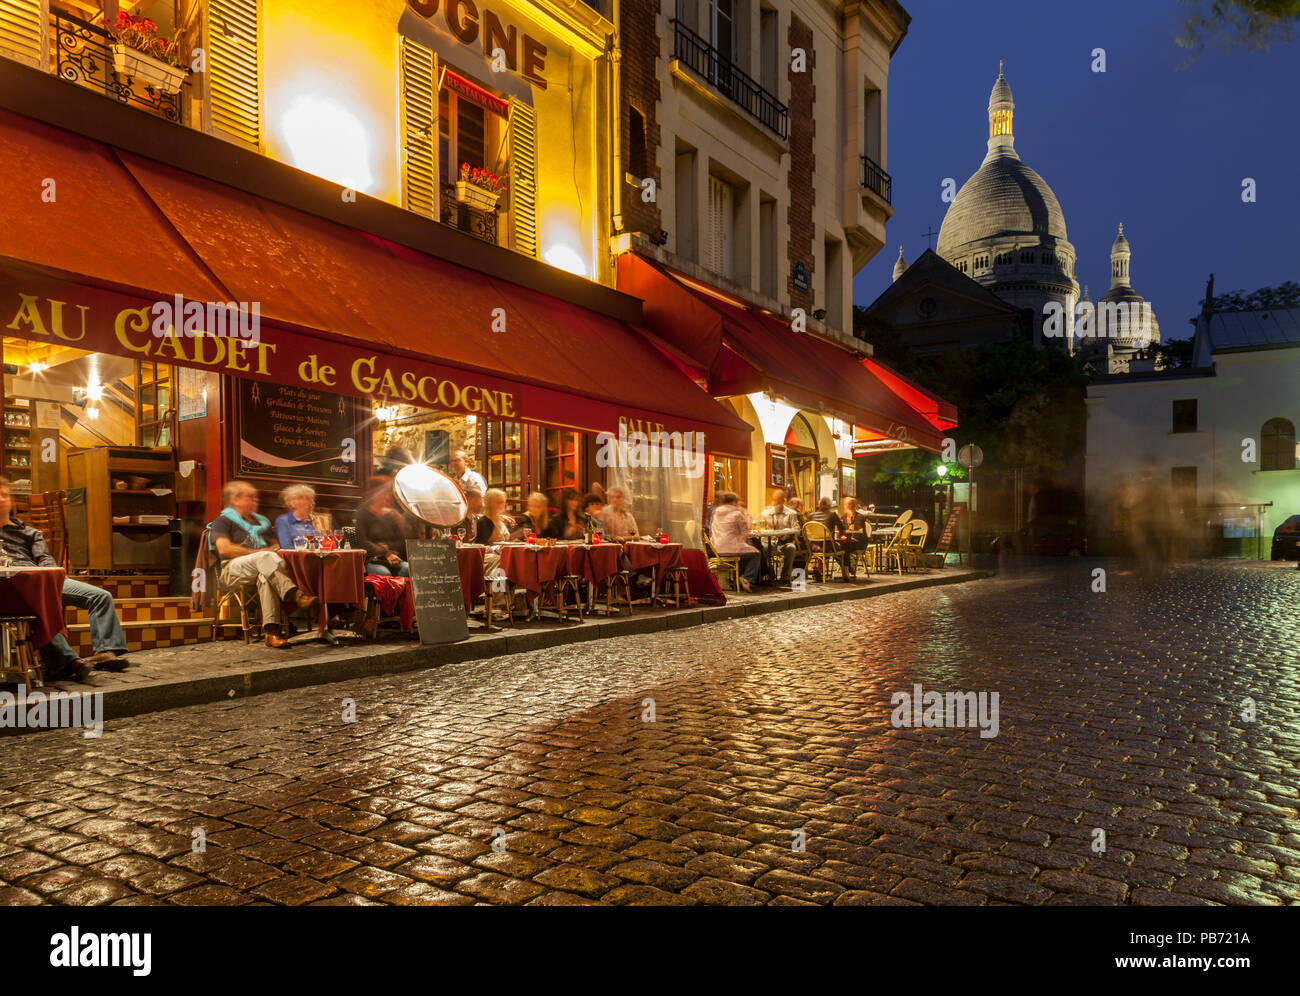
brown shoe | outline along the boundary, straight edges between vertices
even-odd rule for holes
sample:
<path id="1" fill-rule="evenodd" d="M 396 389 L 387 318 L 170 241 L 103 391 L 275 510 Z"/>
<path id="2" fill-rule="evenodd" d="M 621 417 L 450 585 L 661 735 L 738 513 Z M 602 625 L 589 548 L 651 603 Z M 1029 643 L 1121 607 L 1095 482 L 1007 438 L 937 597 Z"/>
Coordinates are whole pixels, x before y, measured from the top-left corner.
<path id="1" fill-rule="evenodd" d="M 318 597 L 304 593 L 301 589 L 295 589 L 295 596 L 294 600 L 297 609 L 314 613 L 318 610 L 320 601 Z"/>
<path id="2" fill-rule="evenodd" d="M 84 659 L 89 664 L 96 668 L 112 671 L 121 671 L 127 667 L 128 662 L 124 656 L 111 651 L 103 651 Z"/>
<path id="3" fill-rule="evenodd" d="M 281 635 L 280 626 L 268 626 L 265 631 L 265 645 L 272 648 L 283 648 L 289 646 L 289 640 Z"/>
<path id="4" fill-rule="evenodd" d="M 77 659 L 70 667 L 71 677 L 74 677 L 77 682 L 87 684 L 93 684 L 89 680 L 93 670 L 92 666 L 87 660 Z"/>

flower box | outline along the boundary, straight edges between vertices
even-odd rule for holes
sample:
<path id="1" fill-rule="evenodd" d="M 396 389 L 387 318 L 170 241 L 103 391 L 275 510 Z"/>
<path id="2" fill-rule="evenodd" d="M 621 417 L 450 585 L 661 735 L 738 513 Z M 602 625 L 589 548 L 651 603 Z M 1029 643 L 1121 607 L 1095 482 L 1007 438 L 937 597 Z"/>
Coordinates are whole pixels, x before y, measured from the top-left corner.
<path id="1" fill-rule="evenodd" d="M 189 73 L 187 69 L 174 66 L 164 61 L 152 57 L 124 44 L 114 44 L 112 47 L 114 59 L 114 69 L 118 76 L 130 78 L 156 88 L 165 94 L 172 95 L 179 91 Z"/>
<path id="2" fill-rule="evenodd" d="M 481 211 L 490 212 L 495 210 L 500 197 L 499 193 L 487 190 L 482 187 L 464 180 L 456 182 L 457 201 Z"/>

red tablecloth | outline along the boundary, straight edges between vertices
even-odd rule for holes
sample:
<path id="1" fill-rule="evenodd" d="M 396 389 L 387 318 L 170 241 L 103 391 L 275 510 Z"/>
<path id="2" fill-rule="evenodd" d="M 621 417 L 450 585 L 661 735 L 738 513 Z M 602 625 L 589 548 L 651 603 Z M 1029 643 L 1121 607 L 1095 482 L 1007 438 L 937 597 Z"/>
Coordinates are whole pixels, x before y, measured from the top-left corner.
<path id="1" fill-rule="evenodd" d="M 360 549 L 336 550 L 323 553 L 283 549 L 279 551 L 285 562 L 287 572 L 301 589 L 321 599 L 317 621 L 319 631 L 324 632 L 329 616 L 328 604 L 337 604 L 362 607 L 365 600 L 364 579 L 365 551 Z"/>
<path id="2" fill-rule="evenodd" d="M 512 585 L 525 588 L 531 597 L 540 594 L 542 583 L 552 581 L 566 570 L 571 547 L 555 547 L 501 546 L 501 565 Z"/>
<path id="3" fill-rule="evenodd" d="M 667 544 L 639 542 L 624 543 L 624 550 L 634 571 L 638 571 L 654 568 L 657 573 L 657 577 L 662 578 L 663 572 L 677 565 L 681 558 L 682 548 L 681 544 L 671 543 Z"/>
<path id="4" fill-rule="evenodd" d="M 691 549 L 683 549 L 681 556 L 681 562 L 688 570 L 688 582 L 693 600 L 714 604 L 726 604 L 726 598 L 719 585 L 716 577 L 707 565 L 707 557 L 703 551 Z"/>
<path id="5" fill-rule="evenodd" d="M 413 598 L 409 577 L 396 577 L 383 575 L 369 574 L 364 576 L 364 585 L 371 590 L 380 604 L 381 610 L 386 614 L 391 615 L 395 612 L 399 614 L 402 629 L 410 630 L 415 617 Z"/>
<path id="6" fill-rule="evenodd" d="M 602 543 L 570 547 L 567 573 L 577 575 L 592 583 L 597 583 L 620 571 L 622 548 L 616 543 Z"/>
<path id="7" fill-rule="evenodd" d="M 467 613 L 472 609 L 477 599 L 485 593 L 486 587 L 484 575 L 485 571 L 484 559 L 485 549 L 480 547 L 457 545 L 458 567 L 464 602 Z"/>
<path id="8" fill-rule="evenodd" d="M 32 626 L 32 642 L 37 649 L 44 647 L 57 635 L 65 630 L 62 590 L 66 572 L 58 567 L 24 568 L 17 573 L 0 578 L 0 614 L 31 614 L 38 618 Z"/>

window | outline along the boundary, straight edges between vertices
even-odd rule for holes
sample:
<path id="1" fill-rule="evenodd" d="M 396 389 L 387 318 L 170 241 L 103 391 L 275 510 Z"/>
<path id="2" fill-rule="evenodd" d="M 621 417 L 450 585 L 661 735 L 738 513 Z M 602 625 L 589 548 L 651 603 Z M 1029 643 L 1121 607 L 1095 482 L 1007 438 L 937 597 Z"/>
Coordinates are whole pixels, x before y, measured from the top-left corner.
<path id="1" fill-rule="evenodd" d="M 883 126 L 882 95 L 880 89 L 868 89 L 864 97 L 864 124 L 863 149 L 867 158 L 878 166 L 882 166 L 882 140 Z"/>
<path id="2" fill-rule="evenodd" d="M 734 190 L 728 183 L 712 175 L 709 178 L 709 195 L 706 234 L 705 257 L 702 261 L 707 268 L 728 279 L 734 279 Z"/>
<path id="3" fill-rule="evenodd" d="M 580 433 L 549 429 L 542 430 L 544 463 L 543 472 L 544 490 L 552 507 L 561 508 L 560 495 L 565 487 L 579 488 L 578 470 L 580 450 Z"/>
<path id="4" fill-rule="evenodd" d="M 698 238 L 700 227 L 697 215 L 696 166 L 696 153 L 694 148 L 679 146 L 676 153 L 675 174 L 675 251 L 681 258 L 691 261 L 700 261 L 701 249 Z"/>
<path id="5" fill-rule="evenodd" d="M 1189 467 L 1171 467 L 1171 485 L 1175 504 L 1184 506 L 1197 504 L 1197 467 L 1191 466 Z"/>
<path id="6" fill-rule="evenodd" d="M 760 294 L 773 299 L 777 298 L 777 202 L 772 198 L 760 194 Z"/>
<path id="7" fill-rule="evenodd" d="M 629 146 L 628 169 L 639 181 L 645 179 L 650 173 L 648 160 L 645 117 L 637 108 L 629 108 Z"/>
<path id="8" fill-rule="evenodd" d="M 844 293 L 842 243 L 837 240 L 826 240 L 824 244 L 824 299 L 823 306 L 826 311 L 825 323 L 831 328 L 844 329 Z"/>
<path id="9" fill-rule="evenodd" d="M 1260 447 L 1260 470 L 1294 470 L 1296 465 L 1295 453 L 1296 447 L 1294 423 L 1282 418 L 1272 418 L 1265 422 L 1261 430 Z"/>
<path id="10" fill-rule="evenodd" d="M 173 391 L 174 379 L 172 366 L 152 361 L 136 361 L 135 404 L 136 440 L 137 446 L 158 447 L 171 446 L 174 441 L 174 424 L 177 413 Z"/>
<path id="11" fill-rule="evenodd" d="M 717 51 L 721 62 L 728 64 L 735 64 L 735 37 L 733 0 L 710 0 L 710 42 Z"/>
<path id="12" fill-rule="evenodd" d="M 759 67 L 760 85 L 770 93 L 776 94 L 778 87 L 778 12 L 774 9 L 765 7 L 760 10 L 760 60 Z"/>
<path id="13" fill-rule="evenodd" d="M 485 421 L 483 451 L 485 455 L 484 468 L 487 485 L 505 490 L 510 508 L 520 509 L 523 503 L 522 484 L 522 429 L 519 422 Z"/>
<path id="14" fill-rule="evenodd" d="M 1197 399 L 1185 399 L 1183 400 L 1174 400 L 1172 404 L 1172 433 L 1193 433 L 1197 431 Z"/>

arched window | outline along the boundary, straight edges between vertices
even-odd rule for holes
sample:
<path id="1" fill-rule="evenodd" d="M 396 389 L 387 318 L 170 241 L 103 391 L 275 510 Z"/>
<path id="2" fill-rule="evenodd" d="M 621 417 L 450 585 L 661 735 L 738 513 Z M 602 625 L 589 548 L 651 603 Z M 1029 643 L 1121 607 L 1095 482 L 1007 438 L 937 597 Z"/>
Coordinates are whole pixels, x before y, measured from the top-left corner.
<path id="1" fill-rule="evenodd" d="M 1295 452 L 1296 446 L 1294 425 L 1291 421 L 1281 418 L 1272 418 L 1265 422 L 1261 430 L 1260 449 L 1260 470 L 1293 470 L 1296 465 Z"/>

